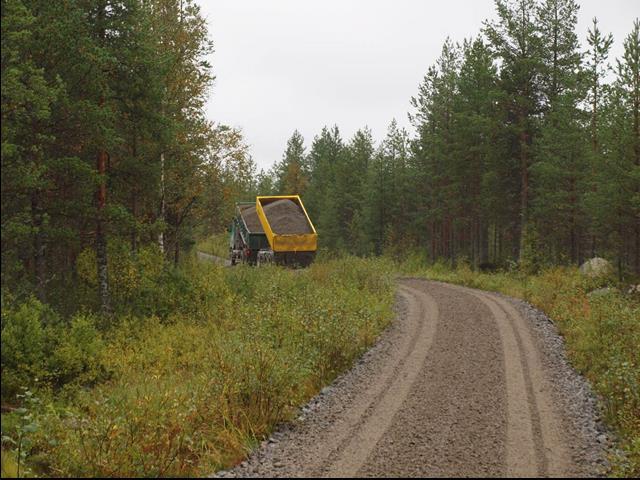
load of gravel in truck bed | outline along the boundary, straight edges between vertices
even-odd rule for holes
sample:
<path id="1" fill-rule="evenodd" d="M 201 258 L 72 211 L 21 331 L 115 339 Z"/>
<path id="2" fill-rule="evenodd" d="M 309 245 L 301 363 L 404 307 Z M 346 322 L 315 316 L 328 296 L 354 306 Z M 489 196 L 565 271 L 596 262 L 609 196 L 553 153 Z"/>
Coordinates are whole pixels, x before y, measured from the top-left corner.
<path id="1" fill-rule="evenodd" d="M 243 206 L 245 207 L 240 207 L 242 216 L 250 233 L 264 233 L 263 227 L 257 214 L 256 207 L 254 206 Z"/>
<path id="2" fill-rule="evenodd" d="M 275 234 L 308 234 L 313 233 L 312 229 L 301 206 L 297 203 L 289 199 L 283 199 L 271 202 L 263 206 L 264 213 L 267 218 L 272 230 Z"/>

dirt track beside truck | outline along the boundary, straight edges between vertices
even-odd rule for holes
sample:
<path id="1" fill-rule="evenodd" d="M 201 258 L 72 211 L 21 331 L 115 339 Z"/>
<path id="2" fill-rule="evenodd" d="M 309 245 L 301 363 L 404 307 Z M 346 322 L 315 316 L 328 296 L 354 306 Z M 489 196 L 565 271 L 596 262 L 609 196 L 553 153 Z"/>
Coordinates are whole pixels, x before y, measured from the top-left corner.
<path id="1" fill-rule="evenodd" d="M 609 439 L 598 418 L 595 400 L 587 383 L 567 365 L 562 341 L 547 318 L 524 303 L 495 294 L 441 283 L 414 279 L 402 279 L 399 285 L 396 321 L 349 372 L 340 377 L 303 408 L 297 420 L 282 427 L 258 448 L 251 457 L 233 470 L 217 473 L 221 476 L 335 477 L 347 476 L 601 476 L 606 469 L 605 452 Z"/>

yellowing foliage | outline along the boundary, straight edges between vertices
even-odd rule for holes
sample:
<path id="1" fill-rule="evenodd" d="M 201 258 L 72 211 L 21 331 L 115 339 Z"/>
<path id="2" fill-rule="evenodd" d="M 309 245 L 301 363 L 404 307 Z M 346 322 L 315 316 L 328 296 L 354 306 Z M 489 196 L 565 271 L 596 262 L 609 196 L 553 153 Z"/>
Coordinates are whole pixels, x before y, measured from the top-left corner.
<path id="1" fill-rule="evenodd" d="M 104 342 L 98 356 L 101 368 L 109 373 L 109 379 L 90 388 L 79 388 L 65 398 L 53 392 L 36 416 L 40 428 L 33 436 L 31 453 L 38 452 L 37 464 L 47 466 L 38 473 L 63 476 L 203 476 L 241 460 L 276 424 L 292 417 L 298 407 L 349 366 L 356 357 L 372 343 L 391 318 L 393 295 L 390 263 L 349 258 L 294 271 L 275 267 L 254 268 L 242 266 L 232 269 L 211 265 L 197 265 L 184 276 L 165 277 L 167 281 L 179 284 L 164 291 L 177 291 L 182 303 L 165 315 L 139 316 L 128 314 L 115 319 L 103 334 Z M 127 260 L 118 264 L 136 273 L 122 282 L 137 290 L 147 272 Z M 63 348 L 70 370 L 76 369 L 72 360 L 75 347 Z M 78 320 L 79 337 L 87 328 Z"/>

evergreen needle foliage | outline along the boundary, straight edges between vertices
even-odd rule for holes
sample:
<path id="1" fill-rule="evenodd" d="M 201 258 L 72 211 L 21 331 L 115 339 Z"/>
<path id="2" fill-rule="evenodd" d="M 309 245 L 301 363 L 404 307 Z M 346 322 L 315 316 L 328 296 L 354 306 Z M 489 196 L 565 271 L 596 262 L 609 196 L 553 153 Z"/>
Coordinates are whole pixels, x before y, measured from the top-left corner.
<path id="1" fill-rule="evenodd" d="M 391 317 L 391 259 L 404 260 L 415 252 L 426 275 L 525 297 L 553 316 L 568 340 L 570 358 L 603 396 L 607 420 L 618 429 L 630 462 L 618 464 L 615 473 L 638 475 L 638 304 L 619 294 L 590 298 L 588 281 L 579 278 L 572 267 L 593 256 L 613 261 L 619 280 L 640 279 L 640 20 L 631 18 L 621 58 L 608 59 L 614 39 L 593 22 L 583 46 L 575 28 L 580 5 L 574 0 L 495 0 L 497 16 L 472 39 L 445 39 L 440 56 L 429 66 L 411 102 L 412 133 L 391 120 L 386 137 L 377 142 L 366 126 L 346 140 L 337 125 L 324 127 L 309 143 L 294 130 L 282 158 L 268 171 L 257 172 L 240 130 L 207 120 L 203 109 L 215 75 L 208 58 L 214 47 L 196 0 L 2 0 L 1 80 L 2 346 L 3 474 L 139 476 L 202 475 L 243 458 L 252 446 L 369 346 Z M 192 266 L 192 247 L 224 257 L 228 250 L 225 231 L 237 200 L 253 200 L 257 194 L 300 194 L 319 235 L 318 263 L 306 271 Z M 511 271 L 491 276 L 476 273 L 477 269 Z"/>

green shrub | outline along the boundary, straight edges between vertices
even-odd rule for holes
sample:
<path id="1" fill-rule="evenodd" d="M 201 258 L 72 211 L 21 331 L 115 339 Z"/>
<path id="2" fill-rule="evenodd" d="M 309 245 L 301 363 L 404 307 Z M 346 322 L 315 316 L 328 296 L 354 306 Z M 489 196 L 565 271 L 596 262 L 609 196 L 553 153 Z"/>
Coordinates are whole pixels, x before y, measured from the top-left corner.
<path id="1" fill-rule="evenodd" d="M 2 400 L 14 404 L 16 395 L 22 387 L 35 388 L 51 387 L 57 389 L 69 384 L 86 386 L 105 377 L 106 373 L 102 364 L 103 341 L 94 323 L 94 318 L 88 315 L 78 314 L 66 322 L 36 299 L 30 298 L 26 302 L 7 306 L 2 311 Z"/>
<path id="2" fill-rule="evenodd" d="M 128 243 L 121 240 L 111 239 L 108 244 L 108 253 L 109 259 L 108 268 L 110 292 L 113 305 L 117 313 L 134 312 L 140 314 L 145 314 L 155 307 L 156 301 L 164 299 L 159 288 L 163 283 L 166 273 L 166 268 L 163 255 L 157 246 L 153 244 L 141 247 L 136 253 L 132 252 Z M 80 253 L 76 262 L 78 275 L 88 289 L 95 292 L 98 284 L 97 278 L 96 257 L 94 248 L 88 248 Z"/>
<path id="3" fill-rule="evenodd" d="M 19 391 L 22 386 L 32 385 L 48 373 L 46 367 L 47 353 L 45 349 L 46 345 L 46 333 L 43 327 L 42 317 L 48 309 L 34 298 L 30 298 L 24 303 L 16 307 L 3 304 L 2 313 L 1 350 L 2 372 L 2 399 L 13 398 Z"/>
<path id="4" fill-rule="evenodd" d="M 66 339 L 56 343 L 47 368 L 75 394 L 65 396 L 56 391 L 50 403 L 39 411 L 38 422 L 41 428 L 34 441 L 42 474 L 65 476 L 179 476 L 204 475 L 237 462 L 278 423 L 291 418 L 297 408 L 350 365 L 357 356 L 372 343 L 391 318 L 393 299 L 392 263 L 382 260 L 366 260 L 344 257 L 339 260 L 316 264 L 305 270 L 290 270 L 274 266 L 225 268 L 210 263 L 177 269 L 164 269 L 151 286 L 149 294 L 158 301 L 149 314 L 140 315 L 140 306 L 116 317 L 99 333 L 92 316 L 76 316 L 67 327 Z M 79 383 L 92 388 L 75 388 Z"/>
<path id="5" fill-rule="evenodd" d="M 56 340 L 54 349 L 47 363 L 48 375 L 54 379 L 57 385 L 75 384 L 80 385 L 90 385 L 105 376 L 102 357 L 104 346 L 101 336 L 95 326 L 95 321 L 92 316 L 79 314 L 72 318 L 70 328 L 60 328 L 55 331 Z"/>

